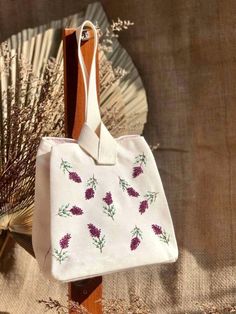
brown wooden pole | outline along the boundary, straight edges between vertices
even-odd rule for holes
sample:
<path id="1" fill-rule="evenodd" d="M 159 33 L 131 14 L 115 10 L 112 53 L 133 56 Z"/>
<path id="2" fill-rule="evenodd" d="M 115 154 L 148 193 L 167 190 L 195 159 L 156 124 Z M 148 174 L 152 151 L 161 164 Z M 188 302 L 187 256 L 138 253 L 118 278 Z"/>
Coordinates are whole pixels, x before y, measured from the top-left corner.
<path id="1" fill-rule="evenodd" d="M 66 136 L 76 139 L 78 138 L 79 134 L 85 118 L 84 114 L 85 110 L 85 102 L 84 87 L 80 69 L 78 64 L 77 43 L 75 33 L 75 28 L 65 28 L 63 32 L 64 71 L 65 116 Z M 102 276 L 94 278 L 72 283 L 69 284 L 69 298 L 74 301 L 78 302 L 86 308 L 92 314 L 102 314 L 102 305 L 100 301 L 102 297 Z M 81 48 L 84 58 L 85 64 L 91 64 L 91 59 L 93 52 L 93 38 L 90 39 L 82 43 Z M 98 96 L 99 94 L 99 72 L 98 61 L 97 63 L 97 84 Z M 70 314 L 74 313 L 72 310 Z"/>
<path id="2" fill-rule="evenodd" d="M 4 256 L 4 254 L 6 254 L 14 247 L 15 241 L 11 235 L 11 233 L 7 230 L 3 230 L 0 232 L 2 232 L 0 236 L 0 258 L 3 258 Z"/>

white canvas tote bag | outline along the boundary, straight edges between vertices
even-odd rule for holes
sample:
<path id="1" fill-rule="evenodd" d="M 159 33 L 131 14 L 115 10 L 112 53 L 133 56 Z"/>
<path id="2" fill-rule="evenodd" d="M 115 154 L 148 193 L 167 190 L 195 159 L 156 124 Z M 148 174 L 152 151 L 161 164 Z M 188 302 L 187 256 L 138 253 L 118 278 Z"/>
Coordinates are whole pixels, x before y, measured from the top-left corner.
<path id="1" fill-rule="evenodd" d="M 42 270 L 57 279 L 65 282 L 78 280 L 149 264 L 174 262 L 178 256 L 178 249 L 168 205 L 154 157 L 143 136 L 137 135 L 130 135 L 113 138 L 101 120 L 96 89 L 96 68 L 97 34 L 94 25 L 89 21 L 85 21 L 77 30 L 76 34 L 78 43 L 78 57 L 84 79 L 86 104 L 85 121 L 78 140 L 48 137 L 42 138 L 37 155 L 36 166 L 35 206 L 33 225 L 33 244 L 36 257 Z M 80 47 L 82 32 L 87 26 L 94 32 L 94 52 L 89 76 L 84 62 Z"/>

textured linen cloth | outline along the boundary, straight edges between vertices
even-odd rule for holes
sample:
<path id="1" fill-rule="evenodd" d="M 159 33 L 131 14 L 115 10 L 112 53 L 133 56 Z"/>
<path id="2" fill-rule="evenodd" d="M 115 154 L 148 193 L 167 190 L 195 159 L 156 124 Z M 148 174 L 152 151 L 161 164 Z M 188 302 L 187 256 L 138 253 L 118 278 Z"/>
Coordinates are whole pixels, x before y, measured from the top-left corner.
<path id="1" fill-rule="evenodd" d="M 172 265 L 148 267 L 120 274 L 104 276 L 104 292 L 107 297 L 123 297 L 129 300 L 131 288 L 150 305 L 153 314 L 179 313 L 198 313 L 199 306 L 195 303 L 213 303 L 220 308 L 226 304 L 235 302 L 236 283 L 235 279 L 236 263 L 236 213 L 235 209 L 236 205 L 236 139 L 235 134 L 236 108 L 235 104 L 236 92 L 235 86 L 236 72 L 236 2 L 231 0 L 226 1 L 204 0 L 167 1 L 156 0 L 140 1 L 142 0 L 112 1 L 101 1 L 107 14 L 112 19 L 116 20 L 118 16 L 122 19 L 132 20 L 135 24 L 132 29 L 120 35 L 121 44 L 128 50 L 140 72 L 147 92 L 149 104 L 148 122 L 145 129 L 145 136 L 150 144 L 161 144 L 155 154 L 170 208 L 180 249 L 179 261 Z M 17 10 L 17 1 L 0 1 L 0 18 L 1 40 L 24 28 L 74 13 L 82 9 L 90 1 L 45 1 L 21 0 L 21 10 Z M 14 23 L 8 23 L 11 16 L 14 16 Z"/>

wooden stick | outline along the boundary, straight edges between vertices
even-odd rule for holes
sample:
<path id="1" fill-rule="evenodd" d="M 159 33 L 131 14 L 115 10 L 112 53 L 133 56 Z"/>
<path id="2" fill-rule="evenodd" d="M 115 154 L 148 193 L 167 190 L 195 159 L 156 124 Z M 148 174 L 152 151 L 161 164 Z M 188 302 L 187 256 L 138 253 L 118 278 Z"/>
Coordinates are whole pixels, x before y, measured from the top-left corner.
<path id="1" fill-rule="evenodd" d="M 0 258 L 3 258 L 4 254 L 5 254 L 11 250 L 14 246 L 15 242 L 9 231 L 5 231 L 5 229 L 0 236 Z"/>
<path id="2" fill-rule="evenodd" d="M 77 43 L 75 33 L 75 29 L 71 28 L 65 28 L 63 34 L 64 67 L 65 105 L 65 117 L 66 135 L 75 139 L 79 138 L 78 137 L 85 118 L 84 114 L 85 110 L 85 101 L 84 88 L 82 76 L 78 62 Z M 79 302 L 83 306 L 92 314 L 102 314 L 102 308 L 101 300 L 102 296 L 102 276 L 69 284 L 69 296 L 71 300 Z M 93 38 L 90 39 L 82 43 L 81 48 L 84 57 L 85 65 L 91 64 L 91 60 L 93 52 Z M 97 63 L 97 84 L 98 96 L 99 94 L 99 72 L 98 61 Z M 74 313 L 72 310 L 70 314 Z M 98 60 L 98 54 L 97 56 L 97 62 Z"/>

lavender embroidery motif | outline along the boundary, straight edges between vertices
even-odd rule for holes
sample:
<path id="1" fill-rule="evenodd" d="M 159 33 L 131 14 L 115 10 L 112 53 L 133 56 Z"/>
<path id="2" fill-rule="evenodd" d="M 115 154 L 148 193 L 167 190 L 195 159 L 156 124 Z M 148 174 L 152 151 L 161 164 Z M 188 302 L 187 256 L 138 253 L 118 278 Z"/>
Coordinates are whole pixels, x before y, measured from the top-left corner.
<path id="1" fill-rule="evenodd" d="M 140 214 L 146 213 L 145 212 L 147 208 L 148 210 L 149 204 L 151 204 L 156 201 L 157 196 L 158 192 L 152 192 L 148 191 L 144 196 L 145 199 L 140 202 L 139 209 Z"/>
<path id="2" fill-rule="evenodd" d="M 132 237 L 130 245 L 130 248 L 132 251 L 137 249 L 137 248 L 141 242 L 142 237 L 142 233 L 141 229 L 136 226 L 135 227 L 131 232 L 132 236 Z"/>
<path id="3" fill-rule="evenodd" d="M 134 179 L 135 178 L 139 176 L 139 175 L 143 173 L 143 165 L 147 166 L 146 165 L 147 159 L 144 153 L 142 153 L 135 157 L 135 162 L 133 163 L 138 165 L 133 167 L 133 171 L 132 175 Z"/>
<path id="4" fill-rule="evenodd" d="M 129 196 L 136 197 L 138 197 L 140 195 L 136 190 L 135 192 L 134 188 L 129 185 L 128 182 L 123 179 L 119 177 L 119 184 L 122 189 L 122 190 L 127 192 Z"/>
<path id="5" fill-rule="evenodd" d="M 103 206 L 104 212 L 106 214 L 114 220 L 114 216 L 116 212 L 115 206 L 114 206 L 111 192 L 107 192 L 105 197 L 103 198 L 103 202 L 104 201 L 106 205 Z"/>
<path id="6" fill-rule="evenodd" d="M 91 223 L 87 225 L 91 236 L 93 239 L 93 243 L 95 246 L 95 247 L 99 249 L 102 254 L 102 250 L 105 244 L 105 235 L 101 236 L 101 229 L 99 229 L 94 225 Z"/>
<path id="7" fill-rule="evenodd" d="M 98 183 L 94 176 L 94 174 L 92 177 L 88 179 L 87 183 L 87 187 L 88 187 L 85 192 L 85 199 L 88 200 L 92 198 L 94 198 L 96 187 Z"/>
<path id="8" fill-rule="evenodd" d="M 59 208 L 58 213 L 58 215 L 62 217 L 68 217 L 81 215 L 83 214 L 83 210 L 79 207 L 74 205 L 74 206 L 69 209 L 70 204 L 65 204 L 67 205 L 63 205 Z"/>
<path id="9" fill-rule="evenodd" d="M 161 241 L 167 244 L 169 244 L 170 239 L 170 235 L 168 234 L 167 233 L 162 227 L 156 224 L 152 224 L 152 228 L 154 232 L 159 238 Z"/>
<path id="10" fill-rule="evenodd" d="M 66 259 L 67 257 L 68 259 L 68 251 L 64 251 L 69 247 L 69 240 L 71 239 L 71 235 L 67 233 L 61 238 L 59 242 L 60 248 L 60 250 L 56 249 L 54 249 L 54 253 L 53 255 L 57 260 L 60 263 Z"/>
<path id="11" fill-rule="evenodd" d="M 69 162 L 66 161 L 62 159 L 61 160 L 60 168 L 63 170 L 64 175 L 67 171 L 69 175 L 69 179 L 77 183 L 81 183 L 82 182 L 81 178 L 75 171 L 71 171 L 72 167 L 69 163 Z"/>

